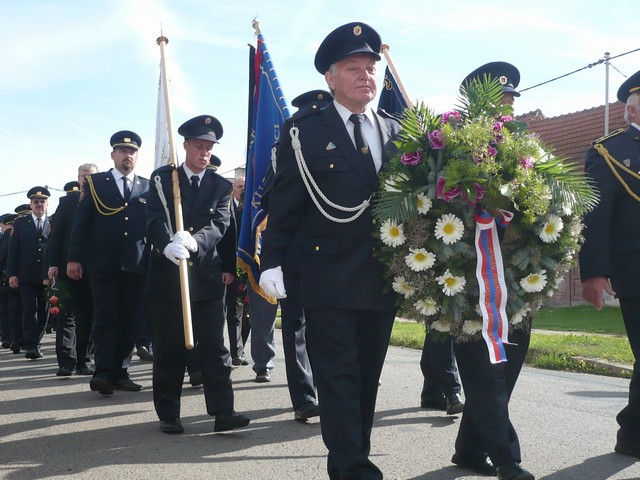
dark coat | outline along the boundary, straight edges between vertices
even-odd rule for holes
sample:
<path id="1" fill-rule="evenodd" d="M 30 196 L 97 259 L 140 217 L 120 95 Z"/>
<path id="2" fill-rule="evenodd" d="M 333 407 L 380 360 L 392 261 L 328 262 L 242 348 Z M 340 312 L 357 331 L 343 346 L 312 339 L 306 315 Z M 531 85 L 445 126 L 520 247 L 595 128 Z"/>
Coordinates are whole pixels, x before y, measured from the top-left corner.
<path id="1" fill-rule="evenodd" d="M 50 227 L 48 217 L 45 221 L 42 234 L 38 234 L 35 223 L 31 214 L 17 218 L 14 223 L 9 244 L 8 259 L 8 277 L 17 276 L 20 283 L 33 283 L 42 284 L 43 279 L 46 278 L 45 263 L 45 258 L 49 232 Z"/>
<path id="2" fill-rule="evenodd" d="M 52 218 L 51 225 L 51 232 L 48 243 L 46 267 L 58 267 L 60 278 L 67 278 L 66 269 L 70 239 L 80 195 L 79 191 L 69 192 L 65 197 L 60 198 L 58 206 Z"/>
<path id="3" fill-rule="evenodd" d="M 192 301 L 221 298 L 224 294 L 224 285 L 222 281 L 222 272 L 235 273 L 235 231 L 225 235 L 230 225 L 230 204 L 231 182 L 217 174 L 211 169 L 207 169 L 199 187 L 197 197 L 193 198 L 190 187 L 190 182 L 182 168 L 178 168 L 180 183 L 184 229 L 192 233 L 198 244 L 198 251 L 191 254 L 188 264 L 190 295 Z M 149 192 L 147 207 L 147 231 L 152 250 L 146 288 L 150 295 L 173 299 L 180 298 L 179 268 L 164 256 L 163 251 L 167 244 L 171 242 L 170 231 L 175 232 L 175 214 L 172 197 L 172 166 L 162 166 L 151 175 L 153 185 Z M 160 199 L 156 185 L 156 177 L 159 177 L 171 217 L 171 229 L 169 229 L 165 211 Z"/>
<path id="4" fill-rule="evenodd" d="M 305 162 L 319 188 L 330 201 L 346 207 L 357 206 L 370 197 L 378 186 L 378 177 L 372 165 L 362 162 L 334 105 L 318 110 L 309 110 L 300 115 L 295 115 L 285 124 L 278 154 L 274 187 L 269 199 L 269 220 L 263 236 L 261 259 L 261 271 L 283 265 L 297 231 L 301 228 L 301 271 L 302 299 L 304 308 L 388 310 L 394 308 L 395 294 L 385 292 L 385 284 L 380 263 L 373 255 L 375 227 L 369 207 L 357 220 L 347 223 L 337 223 L 324 217 L 310 197 L 301 177 L 292 146 L 290 131 L 292 126 L 298 127 Z M 383 164 L 397 150 L 391 140 L 399 133 L 400 127 L 394 120 L 376 114 L 383 146 Z M 353 214 L 340 212 L 320 200 L 321 205 L 333 216 L 343 218 Z"/>
<path id="5" fill-rule="evenodd" d="M 68 261 L 79 262 L 86 266 L 88 273 L 125 272 L 146 275 L 148 261 L 148 248 L 146 239 L 145 216 L 146 195 L 149 189 L 149 181 L 145 178 L 136 175 L 131 192 L 129 201 L 125 202 L 111 171 L 93 174 L 90 176 L 93 183 L 93 190 L 90 186 L 89 179 L 85 180 L 83 192 L 78 205 L 68 251 Z M 120 212 L 109 214 L 122 207 Z"/>
<path id="6" fill-rule="evenodd" d="M 638 284 L 640 280 L 640 202 L 632 197 L 625 189 L 622 183 L 617 179 L 604 159 L 592 146 L 587 153 L 585 163 L 585 173 L 596 182 L 600 195 L 600 200 L 596 208 L 584 217 L 585 228 L 584 232 L 585 242 L 581 249 L 579 257 L 581 278 L 585 280 L 597 276 L 609 276 L 613 288 L 619 297 L 639 296 Z M 601 143 L 615 159 L 636 173 L 640 171 L 640 131 L 631 126 L 627 131 L 594 142 Z M 620 169 L 615 169 L 635 194 L 640 196 L 640 181 Z"/>

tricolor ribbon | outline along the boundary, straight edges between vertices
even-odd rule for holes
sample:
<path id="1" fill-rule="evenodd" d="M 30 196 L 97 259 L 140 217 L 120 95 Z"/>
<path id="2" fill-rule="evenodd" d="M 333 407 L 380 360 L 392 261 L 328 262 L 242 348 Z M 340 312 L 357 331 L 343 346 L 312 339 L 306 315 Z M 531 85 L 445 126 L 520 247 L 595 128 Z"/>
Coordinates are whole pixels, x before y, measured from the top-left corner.
<path id="1" fill-rule="evenodd" d="M 508 321 L 506 313 L 507 293 L 504 276 L 504 270 L 499 239 L 497 232 L 496 223 L 506 228 L 514 215 L 510 212 L 500 210 L 496 219 L 483 209 L 477 209 L 475 215 L 476 226 L 475 233 L 475 242 L 477 257 L 476 275 L 479 286 L 479 305 L 483 319 L 482 334 L 488 348 L 491 363 L 495 364 L 507 361 L 504 344 L 508 342 Z"/>

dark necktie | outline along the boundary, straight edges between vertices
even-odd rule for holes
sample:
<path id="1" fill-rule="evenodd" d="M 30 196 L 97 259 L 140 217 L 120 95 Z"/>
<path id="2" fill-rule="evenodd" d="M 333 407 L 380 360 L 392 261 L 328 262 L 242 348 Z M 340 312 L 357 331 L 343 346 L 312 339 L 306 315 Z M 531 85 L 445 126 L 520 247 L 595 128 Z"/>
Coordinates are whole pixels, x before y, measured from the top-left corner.
<path id="1" fill-rule="evenodd" d="M 37 219 L 37 231 L 38 235 L 42 235 L 43 228 L 42 223 L 42 219 L 38 218 Z"/>
<path id="2" fill-rule="evenodd" d="M 123 176 L 122 178 L 123 184 L 123 196 L 125 201 L 128 201 L 130 197 L 130 191 L 127 178 Z"/>
<path id="3" fill-rule="evenodd" d="M 192 196 L 195 198 L 197 195 L 199 187 L 199 176 L 194 174 L 191 178 L 191 188 Z"/>
<path id="4" fill-rule="evenodd" d="M 354 127 L 354 137 L 357 149 L 359 153 L 363 156 L 371 158 L 369 149 L 368 145 L 363 137 L 362 132 L 362 124 L 364 119 L 364 115 L 360 114 L 352 114 L 349 119 L 353 123 Z"/>

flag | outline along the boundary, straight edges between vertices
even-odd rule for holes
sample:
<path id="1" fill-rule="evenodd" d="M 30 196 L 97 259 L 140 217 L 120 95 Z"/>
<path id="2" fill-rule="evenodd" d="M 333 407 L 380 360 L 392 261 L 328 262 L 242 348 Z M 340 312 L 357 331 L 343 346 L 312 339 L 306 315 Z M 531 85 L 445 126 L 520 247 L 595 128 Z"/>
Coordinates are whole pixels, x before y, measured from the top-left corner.
<path id="1" fill-rule="evenodd" d="M 154 170 L 168 163 L 170 158 L 170 146 L 168 130 L 168 119 L 162 70 L 161 68 L 159 80 L 157 104 L 156 127 Z"/>
<path id="2" fill-rule="evenodd" d="M 262 34 L 258 33 L 257 48 L 250 47 L 249 100 L 247 149 L 247 159 L 245 175 L 245 193 L 240 235 L 238 242 L 238 264 L 242 270 L 246 272 L 253 289 L 258 293 L 265 296 L 258 284 L 259 274 L 260 233 L 266 226 L 267 216 L 260 204 L 264 177 L 271 164 L 272 146 L 280 140 L 280 130 L 286 119 L 290 116 L 287 104 L 282 92 L 277 76 Z"/>
<path id="3" fill-rule="evenodd" d="M 407 104 L 403 97 L 400 89 L 389 67 L 386 66 L 383 87 L 379 99 L 378 110 L 384 110 L 388 113 L 396 115 L 401 114 L 403 110 L 407 108 Z"/>

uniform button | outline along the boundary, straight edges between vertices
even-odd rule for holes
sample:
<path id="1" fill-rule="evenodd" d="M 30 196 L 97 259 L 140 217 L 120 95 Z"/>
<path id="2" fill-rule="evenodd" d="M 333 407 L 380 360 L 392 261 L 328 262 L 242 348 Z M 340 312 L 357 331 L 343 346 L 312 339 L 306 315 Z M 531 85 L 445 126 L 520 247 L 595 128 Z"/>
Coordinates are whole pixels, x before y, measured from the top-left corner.
<path id="1" fill-rule="evenodd" d="M 212 209 L 211 207 L 209 210 L 210 213 L 213 213 L 214 211 L 213 207 Z"/>
<path id="2" fill-rule="evenodd" d="M 315 251 L 319 251 L 320 249 L 320 248 L 317 244 L 314 248 Z"/>
<path id="3" fill-rule="evenodd" d="M 128 236 L 128 232 L 124 232 L 124 235 L 125 237 Z"/>
<path id="4" fill-rule="evenodd" d="M 189 227 L 188 230 L 190 232 L 194 231 L 193 230 L 193 227 Z"/>
<path id="5" fill-rule="evenodd" d="M 130 219 L 127 217 L 125 217 L 124 220 L 127 221 Z"/>
<path id="6" fill-rule="evenodd" d="M 124 204 L 124 207 L 128 207 L 128 203 L 126 201 Z"/>
<path id="7" fill-rule="evenodd" d="M 334 168 L 334 164 L 329 164 L 329 168 L 332 169 Z"/>
<path id="8" fill-rule="evenodd" d="M 42 261 L 39 259 L 38 258 L 37 263 L 40 263 Z"/>
<path id="9" fill-rule="evenodd" d="M 188 262 L 188 266 L 191 267 L 193 266 L 193 262 Z"/>
<path id="10" fill-rule="evenodd" d="M 377 224 L 377 223 L 376 219 L 372 219 L 372 224 L 375 224 L 373 225 Z"/>
<path id="11" fill-rule="evenodd" d="M 38 252 L 41 252 L 43 250 L 40 248 L 39 247 Z"/>

